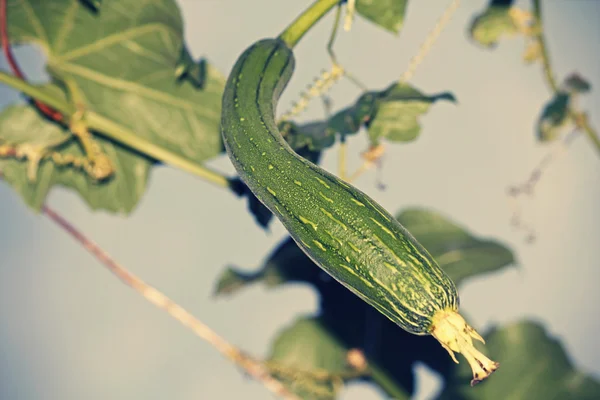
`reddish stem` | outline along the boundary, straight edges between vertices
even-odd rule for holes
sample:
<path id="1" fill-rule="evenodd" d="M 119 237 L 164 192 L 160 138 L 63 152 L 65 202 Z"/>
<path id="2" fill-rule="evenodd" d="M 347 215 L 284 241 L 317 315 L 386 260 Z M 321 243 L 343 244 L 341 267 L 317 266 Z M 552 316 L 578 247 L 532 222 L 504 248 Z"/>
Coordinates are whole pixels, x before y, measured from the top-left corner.
<path id="1" fill-rule="evenodd" d="M 8 34 L 7 17 L 7 0 L 0 0 L 0 41 L 3 51 L 3 52 L 14 75 L 26 82 L 26 78 L 20 69 L 12 52 Z M 45 115 L 52 120 L 59 121 L 63 120 L 62 114 L 38 100 L 32 99 L 35 106 Z"/>

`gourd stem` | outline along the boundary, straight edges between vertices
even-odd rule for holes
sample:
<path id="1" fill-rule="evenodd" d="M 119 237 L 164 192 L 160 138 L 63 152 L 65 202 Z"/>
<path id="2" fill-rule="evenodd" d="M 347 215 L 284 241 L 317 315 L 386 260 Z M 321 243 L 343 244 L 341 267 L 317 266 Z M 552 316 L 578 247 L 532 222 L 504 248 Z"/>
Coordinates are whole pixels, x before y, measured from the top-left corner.
<path id="1" fill-rule="evenodd" d="M 131 148 L 141 153 L 166 164 L 180 168 L 218 186 L 229 188 L 231 183 L 227 177 L 200 164 L 168 150 L 141 137 L 125 127 L 90 110 L 85 110 L 84 120 L 90 130 L 96 131 L 100 135 L 108 138 L 118 143 Z M 0 82 L 20 91 L 29 97 L 40 101 L 58 111 L 65 117 L 64 123 L 68 123 L 76 111 L 74 105 L 52 95 L 40 87 L 32 85 L 15 76 L 0 71 Z"/>
<path id="2" fill-rule="evenodd" d="M 294 20 L 278 37 L 287 44 L 292 49 L 306 33 L 324 16 L 335 6 L 339 4 L 341 0 L 316 0 L 313 4 Z"/>
<path id="3" fill-rule="evenodd" d="M 58 213 L 44 204 L 42 211 L 55 223 L 86 249 L 107 269 L 120 280 L 158 308 L 166 312 L 179 323 L 190 330 L 197 336 L 209 343 L 228 359 L 245 370 L 252 377 L 263 384 L 268 390 L 286 400 L 301 400 L 297 396 L 271 375 L 264 364 L 247 355 L 238 348 L 229 343 L 210 328 L 181 306 L 156 289 L 145 282 L 122 266 L 113 259 L 107 253 Z"/>
<path id="4" fill-rule="evenodd" d="M 542 14 L 541 5 L 539 0 L 534 0 L 533 2 L 534 14 L 537 20 L 537 25 L 538 30 L 537 35 L 537 39 L 541 49 L 542 60 L 544 72 L 546 80 L 552 91 L 557 92 L 559 87 L 550 63 L 550 60 L 544 35 L 543 33 Z"/>

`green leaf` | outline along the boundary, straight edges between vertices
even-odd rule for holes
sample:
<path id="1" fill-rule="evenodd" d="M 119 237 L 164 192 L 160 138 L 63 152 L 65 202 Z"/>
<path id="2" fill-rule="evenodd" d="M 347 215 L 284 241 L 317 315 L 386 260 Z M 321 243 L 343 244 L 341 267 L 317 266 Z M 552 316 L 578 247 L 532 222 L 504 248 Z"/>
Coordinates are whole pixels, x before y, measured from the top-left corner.
<path id="1" fill-rule="evenodd" d="M 273 342 L 270 355 L 267 361 L 267 365 L 271 372 L 290 389 L 303 399 L 317 399 L 322 400 L 335 399 L 344 381 L 345 376 L 355 374 L 355 370 L 349 366 L 346 360 L 348 349 L 334 336 L 323 325 L 320 318 L 308 318 L 304 317 L 295 321 L 293 325 L 282 331 Z"/>
<path id="2" fill-rule="evenodd" d="M 116 169 L 114 177 L 103 182 L 95 182 L 82 169 L 58 166 L 49 158 L 44 158 L 37 168 L 30 161 L 11 158 L 0 158 L 0 167 L 5 179 L 23 198 L 26 203 L 36 211 L 40 210 L 51 188 L 56 184 L 75 189 L 92 209 L 102 209 L 114 212 L 128 213 L 135 207 L 145 190 L 150 165 L 151 161 L 136 155 L 104 139 L 96 138 L 103 152 L 108 155 Z M 80 159 L 85 156 L 79 145 L 71 136 L 69 132 L 41 117 L 39 113 L 30 106 L 19 105 L 6 108 L 0 114 L 0 146 L 7 145 L 23 149 L 30 155 L 41 155 L 44 149 L 54 144 L 65 142 L 62 146 L 55 149 L 62 156 L 70 155 Z M 35 173 L 35 180 L 28 179 L 31 172 Z M 31 171 L 28 175 L 28 167 Z"/>
<path id="3" fill-rule="evenodd" d="M 375 112 L 378 98 L 381 94 L 378 92 L 367 92 L 359 97 L 355 104 L 334 114 L 329 120 L 328 125 L 334 131 L 343 135 L 347 135 L 357 133 L 363 125 L 369 121 Z"/>
<path id="4" fill-rule="evenodd" d="M 356 0 L 356 9 L 357 13 L 379 26 L 393 33 L 398 33 L 402 27 L 404 18 L 406 12 L 407 0 Z"/>
<path id="5" fill-rule="evenodd" d="M 489 7 L 472 21 L 470 28 L 470 34 L 471 38 L 483 46 L 490 48 L 494 47 L 503 36 L 515 35 L 518 31 L 518 27 L 513 19 L 510 15 L 510 7 L 512 2 L 492 2 Z M 504 4 L 498 4 L 499 3 L 506 3 Z"/>
<path id="6" fill-rule="evenodd" d="M 553 141 L 559 138 L 569 125 L 568 109 L 570 102 L 571 96 L 569 93 L 562 91 L 558 91 L 548 104 L 546 104 L 537 123 L 537 139 L 543 142 Z"/>
<path id="7" fill-rule="evenodd" d="M 398 214 L 396 218 L 429 252 L 436 260 L 440 266 L 452 279 L 458 285 L 468 278 L 496 271 L 514 263 L 515 259 L 512 252 L 505 246 L 496 241 L 481 239 L 472 235 L 464 228 L 442 215 L 434 211 L 415 208 L 406 210 Z"/>
<path id="8" fill-rule="evenodd" d="M 285 136 L 286 140 L 294 150 L 299 150 L 305 148 L 310 150 L 319 152 L 332 146 L 335 142 L 335 131 L 329 127 L 327 122 L 323 121 L 315 121 L 303 124 L 299 124 L 289 121 L 285 121 L 279 124 L 280 131 L 285 132 Z"/>
<path id="9" fill-rule="evenodd" d="M 224 86 L 224 77 L 208 64 L 206 68 L 203 89 L 199 90 L 186 80 L 180 82 L 176 77 L 176 68 L 184 50 L 182 21 L 179 10 L 174 0 L 159 0 L 147 1 L 127 0 L 104 2 L 99 13 L 95 12 L 78 0 L 25 0 L 18 2 L 9 2 L 9 37 L 16 43 L 34 43 L 40 45 L 47 54 L 49 71 L 56 80 L 70 80 L 81 91 L 85 106 L 110 120 L 130 129 L 143 138 L 187 158 L 200 162 L 216 156 L 223 150 L 219 130 L 221 96 Z"/>
<path id="10" fill-rule="evenodd" d="M 578 93 L 588 93 L 591 89 L 591 85 L 588 80 L 587 80 L 578 74 L 577 73 L 573 73 L 566 78 L 563 84 L 566 91 L 573 94 Z"/>
<path id="11" fill-rule="evenodd" d="M 491 354 L 499 354 L 500 367 L 489 380 L 473 388 L 468 384 L 471 371 L 466 363 L 459 364 L 448 378 L 447 384 L 439 399 L 465 400 L 544 399 L 564 399 L 591 400 L 600 398 L 600 382 L 575 368 L 569 359 L 561 343 L 547 334 L 543 327 L 531 321 L 523 321 L 494 329 L 484 336 L 487 348 Z"/>
<path id="12" fill-rule="evenodd" d="M 429 110 L 430 105 L 438 100 L 447 100 L 453 102 L 457 101 L 451 93 L 443 93 L 431 96 L 427 96 L 422 93 L 410 85 L 402 84 L 394 84 L 381 94 L 376 112 L 373 118 L 368 124 L 368 134 L 372 143 L 376 144 L 384 138 L 392 142 L 407 142 L 416 139 L 421 129 L 418 118 Z"/>
<path id="13" fill-rule="evenodd" d="M 421 129 L 418 121 L 419 117 L 428 111 L 431 104 L 439 100 L 444 100 L 456 102 L 454 95 L 448 92 L 427 96 L 410 85 L 395 83 L 384 90 L 368 92 L 360 96 L 355 104 L 336 113 L 330 118 L 328 126 L 334 131 L 343 135 L 353 134 L 359 131 L 363 125 L 367 127 L 369 137 L 373 145 L 377 144 L 382 138 L 394 142 L 405 142 L 413 140 L 417 137 Z"/>

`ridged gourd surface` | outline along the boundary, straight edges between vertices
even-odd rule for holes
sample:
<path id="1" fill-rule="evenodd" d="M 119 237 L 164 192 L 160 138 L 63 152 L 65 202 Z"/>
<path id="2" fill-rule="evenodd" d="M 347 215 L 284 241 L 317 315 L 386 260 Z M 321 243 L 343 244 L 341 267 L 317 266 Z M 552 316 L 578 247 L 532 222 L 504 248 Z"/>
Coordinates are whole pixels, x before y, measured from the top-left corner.
<path id="1" fill-rule="evenodd" d="M 254 44 L 240 56 L 229 77 L 223 99 L 222 133 L 227 150 L 241 178 L 255 194 L 281 221 L 295 241 L 312 260 L 337 280 L 404 329 L 414 334 L 427 334 L 431 325 L 431 318 L 437 310 L 458 309 L 458 297 L 454 283 L 439 267 L 426 250 L 384 209 L 362 192 L 296 154 L 283 139 L 276 126 L 274 118 L 276 104 L 294 69 L 294 58 L 291 50 L 280 39 L 265 39 Z"/>

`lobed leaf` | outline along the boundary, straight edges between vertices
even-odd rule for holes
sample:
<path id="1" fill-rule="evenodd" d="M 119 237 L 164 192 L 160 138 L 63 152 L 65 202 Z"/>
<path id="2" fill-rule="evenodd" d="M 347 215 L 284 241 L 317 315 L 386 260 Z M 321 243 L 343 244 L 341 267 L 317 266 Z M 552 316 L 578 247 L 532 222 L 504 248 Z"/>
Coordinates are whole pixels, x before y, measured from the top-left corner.
<path id="1" fill-rule="evenodd" d="M 114 212 L 128 213 L 135 207 L 145 190 L 151 161 L 102 138 L 96 138 L 103 152 L 108 155 L 116 169 L 113 177 L 105 181 L 95 181 L 81 169 L 56 165 L 51 158 L 43 158 L 38 167 L 29 161 L 21 161 L 14 158 L 0 158 L 0 168 L 6 181 L 21 195 L 25 203 L 37 211 L 41 209 L 51 188 L 58 185 L 74 189 L 92 209 L 102 209 Z M 40 154 L 54 143 L 65 141 L 63 145 L 49 151 L 57 151 L 62 157 L 69 155 L 82 159 L 84 155 L 79 144 L 72 138 L 70 133 L 61 127 L 45 119 L 30 106 L 9 106 L 0 113 L 0 147 L 4 144 L 19 148 L 25 147 L 26 154 Z M 35 180 L 30 179 L 33 171 Z"/>
<path id="2" fill-rule="evenodd" d="M 408 84 L 395 83 L 382 91 L 367 92 L 359 97 L 355 104 L 336 113 L 329 120 L 329 128 L 343 135 L 353 134 L 359 131 L 362 126 L 366 127 L 372 144 L 376 144 L 383 139 L 393 142 L 406 142 L 414 140 L 420 132 L 419 117 L 427 112 L 431 104 L 439 100 L 444 100 L 456 102 L 454 95 L 448 92 L 428 96 Z"/>
<path id="3" fill-rule="evenodd" d="M 485 11 L 474 18 L 469 29 L 469 33 L 472 39 L 484 47 L 491 48 L 495 47 L 500 39 L 505 36 L 510 36 L 518 33 L 518 27 L 510 14 L 512 1 L 492 1 Z"/>
<path id="4" fill-rule="evenodd" d="M 179 10 L 174 0 L 158 0 L 146 1 L 128 0 L 103 2 L 99 10 L 100 1 L 66 0 L 20 0 L 8 2 L 8 27 L 10 41 L 15 44 L 33 43 L 41 46 L 47 56 L 48 68 L 54 83 L 67 83 L 69 88 L 76 88 L 77 96 L 69 91 L 71 99 L 88 110 L 92 110 L 112 122 L 129 129 L 148 141 L 186 158 L 201 162 L 216 156 L 224 151 L 219 130 L 221 98 L 225 80 L 223 76 L 206 62 L 194 63 L 183 44 L 183 27 Z M 91 185 L 76 171 L 68 172 L 66 167 L 56 180 L 39 181 L 39 184 L 62 184 L 87 193 L 86 200 L 92 207 L 127 212 L 134 208 L 132 202 L 138 200 L 144 187 L 150 163 L 143 154 L 117 147 L 111 142 L 98 138 L 97 140 L 115 162 L 126 166 L 116 172 L 126 174 L 115 179 L 111 186 Z M 39 205 L 48 189 L 40 187 L 38 199 L 34 203 Z M 130 195 L 119 182 L 127 183 L 132 187 Z M 77 147 L 63 151 L 78 153 Z M 102 190 L 119 187 L 117 191 Z M 22 187 L 30 184 L 19 182 Z"/>
<path id="5" fill-rule="evenodd" d="M 410 85 L 397 83 L 391 86 L 383 92 L 378 103 L 378 107 L 373 119 L 368 125 L 368 134 L 372 143 L 376 144 L 383 139 L 393 142 L 408 142 L 414 140 L 420 132 L 421 128 L 418 120 L 421 115 L 427 113 L 431 104 L 439 100 L 444 100 L 456 102 L 455 96 L 448 92 L 430 96 L 425 95 L 421 92 Z"/>
<path id="6" fill-rule="evenodd" d="M 408 0 L 356 0 L 356 10 L 359 15 L 392 33 L 398 34 L 403 25 L 404 18 L 406 11 Z"/>

